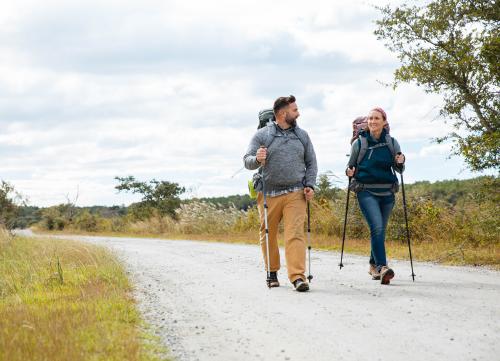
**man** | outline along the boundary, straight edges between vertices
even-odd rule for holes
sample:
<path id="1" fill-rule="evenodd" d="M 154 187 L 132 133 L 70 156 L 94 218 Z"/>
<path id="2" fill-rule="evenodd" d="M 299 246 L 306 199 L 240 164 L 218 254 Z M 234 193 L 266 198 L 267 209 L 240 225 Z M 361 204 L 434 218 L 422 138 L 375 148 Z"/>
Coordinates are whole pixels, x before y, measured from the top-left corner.
<path id="1" fill-rule="evenodd" d="M 280 260 L 279 249 L 277 240 L 279 224 L 282 218 L 284 223 L 285 254 L 288 273 L 288 277 L 297 291 L 302 292 L 310 290 L 305 274 L 306 254 L 306 243 L 304 235 L 304 225 L 306 210 L 306 200 L 313 199 L 317 172 L 317 163 L 314 149 L 307 132 L 298 127 L 296 121 L 300 114 L 297 106 L 295 96 L 281 97 L 274 102 L 273 109 L 276 121 L 258 130 L 252 139 L 244 158 L 245 168 L 252 170 L 262 167 L 262 174 L 264 181 L 268 211 L 269 263 L 271 269 L 267 270 L 268 264 L 265 238 L 264 199 L 261 182 L 257 199 L 260 217 L 260 238 L 266 270 L 270 272 L 269 287 L 278 287 L 279 283 L 276 272 L 280 269 Z"/>

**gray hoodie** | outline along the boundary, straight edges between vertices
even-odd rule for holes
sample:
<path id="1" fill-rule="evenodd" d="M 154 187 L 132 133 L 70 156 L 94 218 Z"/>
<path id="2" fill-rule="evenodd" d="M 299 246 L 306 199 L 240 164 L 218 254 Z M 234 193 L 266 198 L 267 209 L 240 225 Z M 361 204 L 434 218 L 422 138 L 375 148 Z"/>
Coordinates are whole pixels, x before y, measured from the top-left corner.
<path id="1" fill-rule="evenodd" d="M 306 186 L 314 188 L 316 182 L 317 172 L 317 165 L 315 152 L 311 141 L 307 132 L 297 126 L 284 130 L 278 127 L 274 122 L 270 122 L 267 126 L 260 129 L 256 132 L 251 141 L 244 157 L 244 164 L 247 169 L 254 170 L 260 167 L 260 163 L 256 161 L 256 153 L 261 145 L 268 146 L 266 162 L 263 168 L 263 174 L 266 185 L 266 192 L 279 191 L 289 188 Z"/>

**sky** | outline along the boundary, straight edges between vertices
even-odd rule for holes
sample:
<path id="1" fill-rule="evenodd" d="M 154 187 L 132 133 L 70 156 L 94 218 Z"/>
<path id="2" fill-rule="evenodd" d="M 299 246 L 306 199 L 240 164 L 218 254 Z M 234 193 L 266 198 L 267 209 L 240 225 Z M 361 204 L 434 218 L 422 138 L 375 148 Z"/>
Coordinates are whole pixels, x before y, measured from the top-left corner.
<path id="1" fill-rule="evenodd" d="M 256 129 L 258 110 L 271 107 L 276 97 L 294 94 L 300 113 L 298 124 L 309 133 L 315 148 L 320 173 L 328 172 L 339 187 L 346 184 L 344 173 L 353 119 L 378 105 L 386 110 L 392 134 L 398 140 L 407 159 L 405 182 L 469 178 L 481 174 L 469 172 L 459 157 L 448 158 L 451 144 L 435 144 L 431 138 L 446 135 L 452 128 L 439 115 L 442 98 L 408 83 L 395 89 L 386 86 L 399 64 L 396 55 L 388 51 L 373 33 L 379 14 L 370 1 L 262 1 L 216 0 L 208 2 L 187 0 L 97 1 L 47 1 L 5 0 L 0 4 L 0 179 L 7 181 L 26 197 L 31 205 L 50 206 L 74 200 L 79 206 L 127 204 L 139 200 L 139 196 L 116 192 L 117 178 L 132 175 L 145 182 L 154 179 L 176 182 L 188 189 L 184 197 L 211 197 L 245 193 L 253 172 L 242 169 L 245 151 Z M 376 1 L 379 5 L 396 1 Z"/>

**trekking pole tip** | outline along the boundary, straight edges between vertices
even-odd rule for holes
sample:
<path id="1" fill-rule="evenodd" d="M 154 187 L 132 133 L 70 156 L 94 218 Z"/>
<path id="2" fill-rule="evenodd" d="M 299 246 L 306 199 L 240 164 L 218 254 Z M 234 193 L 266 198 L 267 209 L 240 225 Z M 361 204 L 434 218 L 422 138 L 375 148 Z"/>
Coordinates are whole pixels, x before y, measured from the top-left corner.
<path id="1" fill-rule="evenodd" d="M 310 283 L 313 278 L 312 274 L 311 276 L 310 274 L 307 278 Z"/>

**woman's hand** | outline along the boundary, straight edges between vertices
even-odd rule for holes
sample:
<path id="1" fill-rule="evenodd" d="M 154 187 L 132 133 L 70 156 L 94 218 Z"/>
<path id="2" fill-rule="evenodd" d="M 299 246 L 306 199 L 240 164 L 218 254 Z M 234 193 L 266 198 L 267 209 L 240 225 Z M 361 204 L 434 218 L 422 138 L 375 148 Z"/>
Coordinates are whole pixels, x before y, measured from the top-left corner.
<path id="1" fill-rule="evenodd" d="M 402 153 L 398 153 L 395 157 L 395 160 L 397 164 L 403 164 L 405 161 L 405 157 Z"/>
<path id="2" fill-rule="evenodd" d="M 351 167 L 353 168 L 347 168 L 346 171 L 346 175 L 350 178 L 351 176 L 352 178 L 355 172 L 355 167 Z"/>

